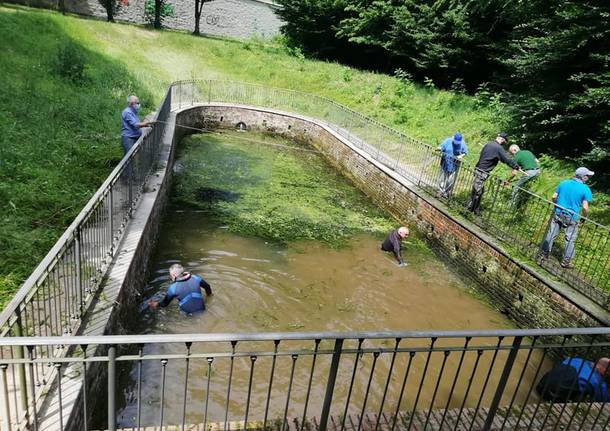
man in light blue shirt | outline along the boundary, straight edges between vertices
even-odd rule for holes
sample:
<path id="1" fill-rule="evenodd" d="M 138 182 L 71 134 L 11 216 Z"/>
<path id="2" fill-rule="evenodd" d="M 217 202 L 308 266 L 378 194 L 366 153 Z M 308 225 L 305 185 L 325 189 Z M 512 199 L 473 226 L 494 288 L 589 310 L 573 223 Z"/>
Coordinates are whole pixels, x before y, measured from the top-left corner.
<path id="1" fill-rule="evenodd" d="M 441 197 L 449 198 L 451 195 L 454 187 L 461 162 L 468 152 L 466 145 L 461 134 L 458 132 L 452 137 L 445 139 L 438 149 L 441 151 L 441 172 L 439 180 L 439 193 Z"/>
<path id="2" fill-rule="evenodd" d="M 589 187 L 585 183 L 595 173 L 584 167 L 576 169 L 574 178 L 562 181 L 557 188 L 552 198 L 555 204 L 555 208 L 551 220 L 550 225 L 538 256 L 542 260 L 547 258 L 550 254 L 554 240 L 562 229 L 565 229 L 565 249 L 561 266 L 565 268 L 571 268 L 573 259 L 575 254 L 574 247 L 578 232 L 578 223 L 580 219 L 582 208 L 582 216 L 586 217 L 588 210 L 588 205 L 592 198 L 592 193 Z"/>
<path id="3" fill-rule="evenodd" d="M 127 98 L 127 107 L 122 111 L 121 120 L 122 118 L 121 131 L 121 144 L 126 155 L 131 148 L 137 141 L 142 134 L 141 128 L 151 126 L 154 122 L 146 121 L 141 122 L 138 116 L 138 113 L 140 109 L 140 105 L 138 97 L 134 95 L 132 95 Z"/>

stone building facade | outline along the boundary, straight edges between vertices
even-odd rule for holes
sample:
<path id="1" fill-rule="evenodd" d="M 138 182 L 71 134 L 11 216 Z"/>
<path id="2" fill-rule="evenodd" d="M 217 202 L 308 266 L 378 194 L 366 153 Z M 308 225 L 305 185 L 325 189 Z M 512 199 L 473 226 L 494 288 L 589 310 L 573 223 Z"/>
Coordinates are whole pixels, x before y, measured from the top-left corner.
<path id="1" fill-rule="evenodd" d="M 268 37 L 278 34 L 283 21 L 274 13 L 278 7 L 272 0 L 213 0 L 206 2 L 203 6 L 200 22 L 200 32 L 205 34 L 243 39 L 255 36 L 262 37 Z M 31 6 L 58 10 L 62 8 L 67 12 L 85 16 L 89 16 L 106 19 L 106 12 L 101 0 L 9 0 L 9 2 Z M 195 27 L 195 0 L 166 0 L 173 11 L 173 16 L 164 17 L 163 25 L 167 28 L 192 32 Z M 115 20 L 140 24 L 146 23 L 145 8 L 146 0 L 117 0 L 118 9 L 115 15 Z"/>

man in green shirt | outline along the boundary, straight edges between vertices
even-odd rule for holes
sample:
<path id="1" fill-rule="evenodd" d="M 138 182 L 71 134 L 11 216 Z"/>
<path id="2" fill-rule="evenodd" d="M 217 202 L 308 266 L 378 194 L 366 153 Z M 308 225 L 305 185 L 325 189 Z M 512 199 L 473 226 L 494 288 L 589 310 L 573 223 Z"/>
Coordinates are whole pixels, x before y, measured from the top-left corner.
<path id="1" fill-rule="evenodd" d="M 513 190 L 511 198 L 514 201 L 520 188 L 522 189 L 526 182 L 534 178 L 540 174 L 540 165 L 538 160 L 533 153 L 527 150 L 521 150 L 518 145 L 514 144 L 509 147 L 509 151 L 513 156 L 513 160 L 523 172 L 521 176 L 518 180 Z M 513 169 L 510 176 L 505 182 L 506 186 L 520 171 L 517 169 Z"/>

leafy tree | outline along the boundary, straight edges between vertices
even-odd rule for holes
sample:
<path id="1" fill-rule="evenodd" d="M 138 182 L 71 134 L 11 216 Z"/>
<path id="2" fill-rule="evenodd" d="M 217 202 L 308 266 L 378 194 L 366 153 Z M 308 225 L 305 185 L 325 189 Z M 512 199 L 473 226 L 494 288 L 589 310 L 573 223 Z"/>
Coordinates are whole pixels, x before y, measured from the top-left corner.
<path id="1" fill-rule="evenodd" d="M 150 24 L 152 24 L 154 28 L 162 28 L 162 23 L 163 19 L 167 17 L 171 17 L 175 16 L 174 10 L 172 5 L 168 3 L 168 0 L 145 0 L 145 15 Z"/>
<path id="2" fill-rule="evenodd" d="M 514 108 L 514 127 L 521 132 L 524 140 L 541 151 L 573 157 L 580 157 L 583 162 L 592 163 L 609 174 L 610 150 L 610 4 L 605 0 L 590 0 L 586 2 L 575 0 L 557 0 L 553 1 L 537 1 L 530 5 L 529 19 L 524 20 L 524 24 L 515 29 L 515 40 L 511 47 L 513 54 L 508 62 L 512 72 L 507 85 Z"/>
<path id="3" fill-rule="evenodd" d="M 202 12 L 203 5 L 207 2 L 212 1 L 210 0 L 195 0 L 195 26 L 193 34 L 198 35 L 200 34 L 200 20 Z"/>
<path id="4" fill-rule="evenodd" d="M 116 12 L 119 6 L 117 0 L 99 0 L 101 5 L 103 6 L 106 11 L 107 15 L 107 21 L 110 22 L 114 22 L 114 15 Z"/>
<path id="5" fill-rule="evenodd" d="M 285 21 L 282 32 L 287 38 L 289 45 L 297 46 L 305 53 L 317 58 L 346 60 L 345 54 L 354 51 L 355 46 L 344 39 L 339 39 L 336 34 L 341 21 L 349 16 L 349 12 L 346 12 L 346 7 L 350 4 L 350 0 L 277 0 L 281 7 L 276 13 Z"/>

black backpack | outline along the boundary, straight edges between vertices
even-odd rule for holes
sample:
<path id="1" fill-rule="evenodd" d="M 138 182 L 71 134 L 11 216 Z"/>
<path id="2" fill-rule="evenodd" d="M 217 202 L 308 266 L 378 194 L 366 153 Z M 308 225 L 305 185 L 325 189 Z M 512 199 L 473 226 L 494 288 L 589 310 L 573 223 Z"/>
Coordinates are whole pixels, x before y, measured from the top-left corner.
<path id="1" fill-rule="evenodd" d="M 576 401 L 581 399 L 581 395 L 578 383 L 578 372 L 572 366 L 563 364 L 557 364 L 552 370 L 545 374 L 536 386 L 536 390 L 544 401 L 560 402 Z"/>

